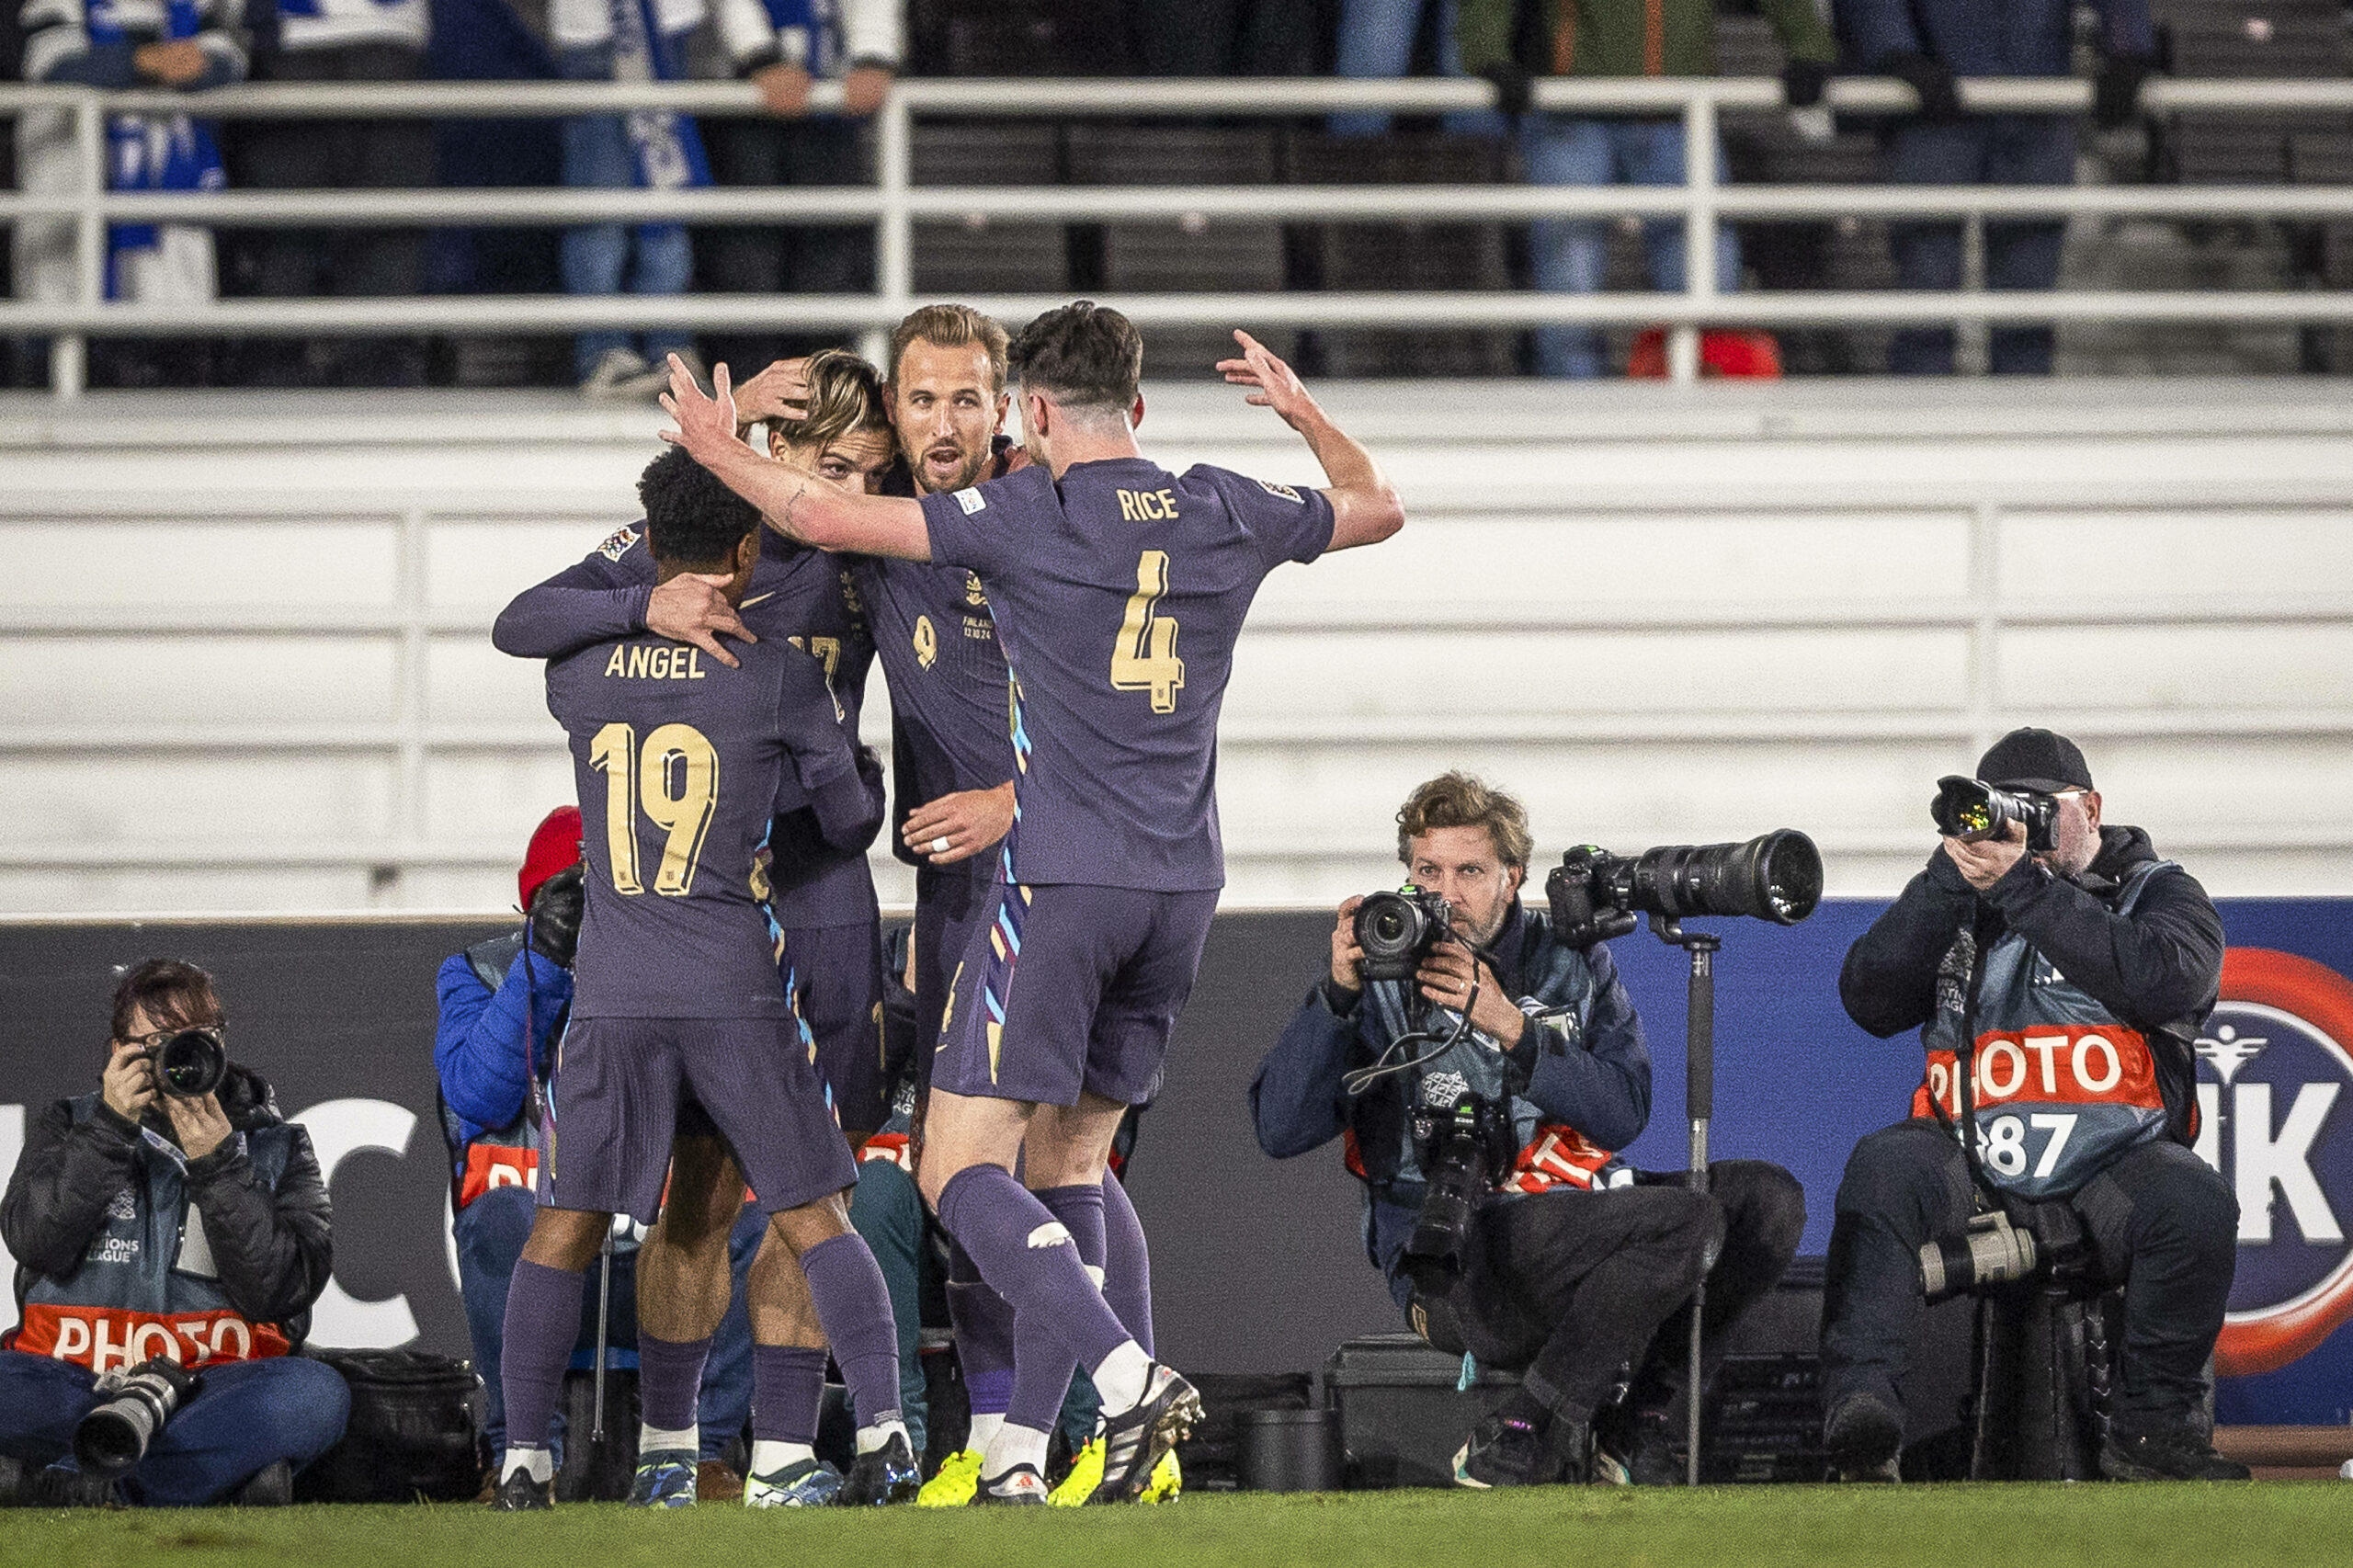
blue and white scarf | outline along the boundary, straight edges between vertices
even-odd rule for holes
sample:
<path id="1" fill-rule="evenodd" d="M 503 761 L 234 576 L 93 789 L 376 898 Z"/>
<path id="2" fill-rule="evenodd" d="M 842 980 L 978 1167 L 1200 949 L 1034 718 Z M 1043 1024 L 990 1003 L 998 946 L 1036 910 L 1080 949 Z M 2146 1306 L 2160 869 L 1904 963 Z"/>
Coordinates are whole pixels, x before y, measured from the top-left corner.
<path id="1" fill-rule="evenodd" d="M 116 115 L 108 124 L 108 188 L 116 191 L 214 191 L 225 187 L 225 176 L 211 121 L 176 113 L 169 116 Z M 215 294 L 210 231 L 187 225 L 110 224 L 106 293 L 108 300 L 209 300 Z M 194 0 L 167 0 L 164 38 L 179 41 L 195 38 L 203 26 Z M 111 6 L 92 5 L 86 23 L 93 44 L 121 44 L 127 40 Z"/>

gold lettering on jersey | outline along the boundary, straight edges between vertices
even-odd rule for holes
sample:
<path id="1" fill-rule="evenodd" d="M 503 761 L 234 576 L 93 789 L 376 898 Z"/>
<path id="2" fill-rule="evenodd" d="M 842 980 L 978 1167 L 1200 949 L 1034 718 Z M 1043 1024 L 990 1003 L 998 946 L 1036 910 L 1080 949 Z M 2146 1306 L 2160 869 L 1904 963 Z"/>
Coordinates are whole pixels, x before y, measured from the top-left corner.
<path id="1" fill-rule="evenodd" d="M 1178 516 L 1176 498 L 1171 491 L 1165 489 L 1149 492 L 1139 492 L 1120 488 L 1117 491 L 1123 519 L 1128 521 L 1171 520 Z"/>
<path id="2" fill-rule="evenodd" d="M 699 665 L 699 649 L 666 644 L 651 648 L 642 645 L 614 648 L 602 674 L 608 677 L 673 680 L 702 679 L 707 676 Z"/>
<path id="3" fill-rule="evenodd" d="M 936 630 L 927 615 L 919 616 L 914 627 L 912 642 L 921 668 L 927 671 L 933 667 L 938 656 L 938 639 Z"/>

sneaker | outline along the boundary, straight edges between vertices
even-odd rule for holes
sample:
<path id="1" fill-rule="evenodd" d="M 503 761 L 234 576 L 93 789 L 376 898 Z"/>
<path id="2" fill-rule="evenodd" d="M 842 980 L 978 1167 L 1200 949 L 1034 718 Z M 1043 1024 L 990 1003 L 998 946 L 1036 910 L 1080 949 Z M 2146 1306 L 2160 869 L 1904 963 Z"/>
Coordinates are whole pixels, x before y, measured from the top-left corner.
<path id="1" fill-rule="evenodd" d="M 936 1474 L 919 1489 L 915 1505 L 925 1507 L 961 1506 L 972 1502 L 983 1460 L 983 1453 L 976 1449 L 961 1449 L 944 1460 Z"/>
<path id="2" fill-rule="evenodd" d="M 698 1460 L 693 1451 L 685 1449 L 658 1449 L 641 1453 L 625 1506 L 635 1508 L 653 1507 L 676 1508 L 694 1506 L 697 1500 Z"/>
<path id="3" fill-rule="evenodd" d="M 1140 1504 L 1154 1505 L 1175 1502 L 1182 1495 L 1183 1475 L 1176 1449 L 1172 1448 L 1154 1468 L 1145 1487 L 1139 1494 L 1137 1500 Z"/>
<path id="4" fill-rule="evenodd" d="M 1090 1440 L 1076 1457 L 1063 1481 L 1054 1488 L 1049 1501 L 1053 1506 L 1083 1506 L 1101 1482 L 1104 1440 L 1099 1437 Z M 1181 1495 L 1183 1483 L 1182 1471 L 1176 1450 L 1172 1448 L 1162 1459 L 1135 1501 L 1149 1506 L 1175 1501 Z"/>
<path id="5" fill-rule="evenodd" d="M 1456 1485 L 1477 1490 L 1540 1484 L 1552 1481 L 1558 1472 L 1558 1460 L 1545 1434 L 1531 1421 L 1494 1413 L 1482 1421 L 1453 1458 L 1453 1479 Z"/>
<path id="6" fill-rule="evenodd" d="M 995 1479 L 979 1481 L 971 1503 L 974 1506 L 1048 1506 L 1050 1494 L 1042 1478 L 1035 1468 L 1020 1463 Z"/>
<path id="7" fill-rule="evenodd" d="M 634 401 L 648 394 L 630 389 L 643 382 L 653 369 L 642 356 L 627 348 L 616 347 L 604 351 L 578 389 L 585 398 L 598 401 Z"/>
<path id="8" fill-rule="evenodd" d="M 697 1468 L 697 1502 L 733 1503 L 745 1495 L 745 1483 L 724 1460 L 701 1460 Z"/>
<path id="9" fill-rule="evenodd" d="M 1870 1393 L 1858 1393 L 1842 1398 L 1831 1410 L 1824 1424 L 1824 1442 L 1834 1480 L 1851 1483 L 1898 1483 L 1904 1420 L 1893 1405 Z"/>
<path id="10" fill-rule="evenodd" d="M 2133 1433 L 2112 1430 L 2101 1448 L 2099 1465 L 2103 1476 L 2116 1481 L 2246 1481 L 2252 1477 L 2248 1467 L 2216 1452 L 2203 1435 L 2185 1424 Z"/>
<path id="11" fill-rule="evenodd" d="M 835 1502 L 843 1506 L 880 1506 L 912 1502 L 919 1491 L 922 1479 L 904 1434 L 894 1431 L 883 1446 L 858 1456 L 845 1478 Z"/>
<path id="12" fill-rule="evenodd" d="M 830 1463 L 813 1459 L 797 1462 L 764 1476 L 756 1474 L 746 1479 L 742 1494 L 745 1506 L 752 1507 L 801 1507 L 832 1506 L 845 1485 L 842 1474 Z"/>
<path id="13" fill-rule="evenodd" d="M 1596 1484 L 1659 1486 L 1683 1484 L 1688 1477 L 1676 1454 L 1667 1414 L 1654 1410 L 1627 1410 L 1620 1406 L 1597 1417 L 1592 1428 L 1589 1480 Z"/>
<path id="14" fill-rule="evenodd" d="M 549 1510 L 554 1506 L 552 1479 L 546 1482 L 534 1481 L 527 1470 L 518 1468 L 509 1472 L 500 1483 L 489 1506 L 492 1510 L 504 1512 Z"/>
<path id="15" fill-rule="evenodd" d="M 287 1460 L 279 1460 L 263 1468 L 230 1492 L 224 1501 L 236 1506 L 287 1506 L 292 1503 L 291 1467 Z"/>
<path id="16" fill-rule="evenodd" d="M 1154 1361 L 1148 1374 L 1144 1398 L 1126 1413 L 1104 1419 L 1101 1439 L 1104 1448 L 1103 1478 L 1087 1501 L 1094 1505 L 1135 1502 L 1155 1473 L 1161 1460 L 1201 1417 L 1201 1400 L 1191 1383 L 1173 1369 Z"/>

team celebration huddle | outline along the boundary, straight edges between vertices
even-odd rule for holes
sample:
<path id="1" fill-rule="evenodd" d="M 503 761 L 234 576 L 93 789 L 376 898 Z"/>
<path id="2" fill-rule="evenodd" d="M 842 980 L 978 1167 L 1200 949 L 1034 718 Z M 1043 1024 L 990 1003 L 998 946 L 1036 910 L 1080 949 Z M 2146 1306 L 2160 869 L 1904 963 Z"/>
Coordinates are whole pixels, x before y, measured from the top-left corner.
<path id="1" fill-rule="evenodd" d="M 744 1190 L 769 1219 L 746 1287 L 754 1347 L 748 1505 L 1046 1504 L 1050 1438 L 1080 1371 L 1099 1411 L 1056 1500 L 1117 1505 L 1175 1494 L 1175 1446 L 1201 1415 L 1194 1386 L 1155 1358 L 1146 1238 L 1111 1166 L 1123 1123 L 1155 1096 L 1224 879 L 1214 787 L 1217 722 L 1236 640 L 1259 583 L 1279 565 L 1389 539 L 1404 519 L 1378 463 L 1329 420 L 1290 368 L 1242 332 L 1222 375 L 1302 437 L 1329 483 L 1308 492 L 1203 465 L 1171 474 L 1140 450 L 1142 338 L 1120 313 L 1080 301 L 1034 320 L 1016 336 L 968 307 L 927 305 L 900 324 L 883 369 L 838 350 L 769 367 L 739 385 L 721 365 L 708 392 L 673 358 L 665 449 L 639 482 L 645 520 L 508 607 L 494 633 L 503 652 L 547 661 L 548 706 L 569 733 L 578 790 L 585 892 L 571 1010 L 540 1108 L 539 1208 L 506 1301 L 496 1509 L 552 1506 L 552 1429 L 587 1271 L 619 1214 L 650 1226 L 636 1267 L 642 1424 L 632 1504 L 676 1506 L 696 1501 L 698 1386 L 729 1294 L 728 1244 Z M 952 1252 L 947 1299 L 973 1417 L 966 1448 L 926 1485 L 903 1412 L 902 1361 L 884 1272 L 848 1216 L 858 1140 L 887 1123 Z M 867 674 L 879 659 L 892 704 L 891 849 L 916 869 L 916 915 L 903 968 L 886 964 L 866 850 L 885 823 L 884 770 L 857 739 Z M 896 969 L 915 995 L 916 1045 L 902 1084 L 881 1071 L 882 993 Z M 828 1358 L 855 1411 L 855 1459 L 845 1473 L 813 1451 Z"/>

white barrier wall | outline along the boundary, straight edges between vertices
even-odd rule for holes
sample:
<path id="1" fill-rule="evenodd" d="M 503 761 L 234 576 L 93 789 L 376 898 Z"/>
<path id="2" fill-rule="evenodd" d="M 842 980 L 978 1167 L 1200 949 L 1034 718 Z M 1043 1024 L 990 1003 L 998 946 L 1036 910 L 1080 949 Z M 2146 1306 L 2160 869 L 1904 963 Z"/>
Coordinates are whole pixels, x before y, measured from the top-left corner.
<path id="1" fill-rule="evenodd" d="M 2051 722 L 2083 741 L 2115 820 L 2142 823 L 2221 893 L 2344 892 L 2353 881 L 2353 404 L 2326 384 L 2081 381 L 1697 388 L 1443 382 L 1332 388 L 1328 403 L 1389 465 L 1414 519 L 1397 542 L 1271 578 L 1242 647 L 1226 704 L 1221 774 L 1233 904 L 1324 903 L 1394 879 L 1392 812 L 1414 782 L 1450 765 L 1473 767 L 1528 797 L 1544 851 L 1592 840 L 1621 850 L 1800 825 L 1823 843 L 1835 892 L 1891 892 L 1927 850 L 1930 786 L 2014 722 Z M 17 564 L 0 615 L 0 912 L 500 908 L 530 825 L 572 786 L 535 667 L 498 656 L 486 639 L 496 608 L 636 516 L 631 488 L 661 416 L 508 394 L 204 394 L 0 403 L 0 545 Z M 1206 460 L 1299 484 L 1318 477 L 1302 445 L 1225 388 L 1151 389 L 1146 446 L 1172 467 Z M 881 860 L 886 900 L 908 896 L 906 874 Z M 879 675 L 866 729 L 888 741 Z"/>

